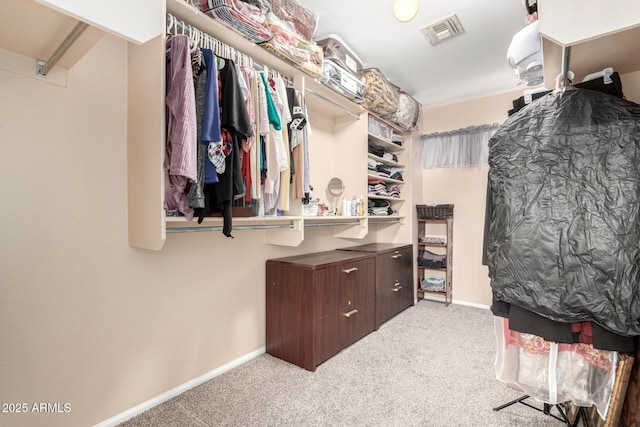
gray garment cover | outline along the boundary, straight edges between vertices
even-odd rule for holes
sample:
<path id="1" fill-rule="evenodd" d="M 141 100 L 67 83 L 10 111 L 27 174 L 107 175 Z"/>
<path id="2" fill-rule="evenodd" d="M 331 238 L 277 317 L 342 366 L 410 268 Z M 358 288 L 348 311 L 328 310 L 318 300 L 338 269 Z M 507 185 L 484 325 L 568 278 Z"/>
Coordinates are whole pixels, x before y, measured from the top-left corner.
<path id="1" fill-rule="evenodd" d="M 640 108 L 637 104 L 598 92 L 580 89 L 569 89 L 564 92 L 553 92 L 535 101 L 508 119 L 489 141 L 488 230 L 486 237 L 487 262 L 494 300 L 515 304 L 550 319 L 563 322 L 592 321 L 615 333 L 626 336 L 640 336 L 639 213 L 640 195 Z"/>

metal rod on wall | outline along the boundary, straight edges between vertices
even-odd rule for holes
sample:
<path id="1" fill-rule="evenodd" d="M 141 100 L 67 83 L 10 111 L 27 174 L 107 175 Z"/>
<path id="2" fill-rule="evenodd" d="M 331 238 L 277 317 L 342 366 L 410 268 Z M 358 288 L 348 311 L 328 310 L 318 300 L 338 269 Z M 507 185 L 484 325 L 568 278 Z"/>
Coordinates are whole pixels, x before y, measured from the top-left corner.
<path id="1" fill-rule="evenodd" d="M 360 115 L 357 114 L 350 111 L 344 107 L 335 102 L 319 93 L 315 92 L 311 89 L 305 87 L 305 91 L 333 105 L 337 108 L 345 112 L 353 117 L 358 120 L 360 119 Z"/>
<path id="2" fill-rule="evenodd" d="M 197 232 L 220 231 L 223 229 L 223 226 L 203 226 L 201 227 L 174 227 L 166 228 L 166 233 L 176 233 Z M 275 225 L 244 225 L 232 226 L 233 230 L 240 230 L 263 229 L 274 229 L 293 228 L 293 224 L 277 224 Z"/>
<path id="3" fill-rule="evenodd" d="M 571 46 L 564 46 L 562 50 L 562 56 L 561 71 L 556 84 L 556 89 L 559 90 L 565 89 L 568 85 L 568 79 L 570 59 Z"/>
<path id="4" fill-rule="evenodd" d="M 352 222 L 330 222 L 316 223 L 312 223 L 304 224 L 305 227 L 316 227 L 335 226 L 343 226 L 348 225 L 352 226 L 354 225 L 358 225 L 361 223 L 358 221 L 354 221 Z"/>
<path id="5" fill-rule="evenodd" d="M 37 61 L 37 73 L 41 76 L 46 77 L 49 72 L 57 63 L 67 51 L 86 29 L 89 25 L 85 22 L 79 21 L 73 29 L 63 41 L 47 61 Z"/>

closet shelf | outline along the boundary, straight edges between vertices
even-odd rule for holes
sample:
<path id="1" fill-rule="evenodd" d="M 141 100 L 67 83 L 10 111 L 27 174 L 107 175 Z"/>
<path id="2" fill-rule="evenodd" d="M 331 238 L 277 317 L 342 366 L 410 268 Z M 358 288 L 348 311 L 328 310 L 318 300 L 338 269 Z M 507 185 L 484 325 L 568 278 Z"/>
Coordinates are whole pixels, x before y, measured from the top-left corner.
<path id="1" fill-rule="evenodd" d="M 378 216 L 371 215 L 369 217 L 368 215 L 369 221 L 369 223 L 380 224 L 392 224 L 401 223 L 404 219 L 405 217 L 401 215 Z"/>
<path id="2" fill-rule="evenodd" d="M 368 153 L 368 157 L 388 166 L 392 166 L 397 167 L 404 168 L 405 166 L 397 162 L 380 157 L 375 155 L 371 153 Z"/>
<path id="3" fill-rule="evenodd" d="M 179 20 L 193 26 L 223 42 L 250 57 L 257 63 L 274 70 L 285 76 L 293 78 L 303 82 L 298 89 L 304 89 L 306 94 L 312 95 L 306 97 L 307 107 L 315 109 L 331 117 L 336 118 L 348 117 L 357 119 L 364 112 L 364 108 L 338 93 L 329 87 L 319 82 L 315 76 L 278 57 L 260 46 L 220 20 L 211 17 L 183 0 L 166 0 L 167 12 L 173 15 Z M 304 77 L 301 81 L 299 77 Z"/>
<path id="4" fill-rule="evenodd" d="M 426 294 L 444 295 L 448 292 L 442 291 L 435 291 L 425 290 L 418 288 L 417 290 L 419 293 Z"/>
<path id="5" fill-rule="evenodd" d="M 184 0 L 166 0 L 166 4 L 167 12 L 173 15 L 179 20 L 193 26 L 214 37 L 220 41 L 253 58 L 255 62 L 273 69 L 286 76 L 293 76 L 301 74 L 303 71 L 297 68 L 283 60 L 278 58 L 220 20 L 215 19 L 204 13 Z"/>
<path id="6" fill-rule="evenodd" d="M 167 234 L 209 231 L 216 238 L 225 239 L 221 232 L 224 222 L 221 217 L 208 217 L 200 224 L 195 221 L 186 221 L 184 217 L 167 217 L 162 207 L 164 198 L 164 171 L 162 167 L 165 153 L 163 143 L 165 139 L 165 73 L 166 59 L 164 54 L 166 38 L 162 35 L 142 45 L 128 44 L 127 147 L 128 234 L 130 247 L 161 250 L 167 239 Z M 165 0 L 166 12 L 188 27 L 193 27 L 253 59 L 256 63 L 291 79 L 295 88 L 303 92 L 312 123 L 328 122 L 336 142 L 362 140 L 367 134 L 367 120 L 359 120 L 367 111 L 363 106 L 340 94 L 303 70 L 271 53 L 220 21 L 201 12 L 188 0 Z M 330 233 L 334 238 L 363 239 L 371 230 L 377 234 L 372 239 L 390 241 L 407 240 L 410 227 L 398 228 L 404 216 L 320 217 L 302 216 L 303 210 L 299 200 L 292 200 L 289 212 L 292 216 L 270 217 L 233 217 L 232 232 L 258 240 L 265 244 L 293 247 L 299 246 L 305 240 L 305 231 L 312 232 L 313 228 L 332 227 Z M 348 154 L 337 159 L 336 170 L 350 170 L 345 179 L 347 187 L 354 190 L 354 194 L 366 193 L 366 183 L 362 179 L 366 165 L 363 161 L 366 150 L 365 144 L 345 144 Z M 401 214 L 410 207 L 399 198 L 386 198 L 403 210 Z M 399 163 L 377 158 L 383 164 L 402 167 Z M 360 159 L 353 169 L 354 159 Z M 399 148 L 395 143 L 390 148 Z M 406 158 L 407 149 L 402 155 Z"/>
<path id="7" fill-rule="evenodd" d="M 362 226 L 367 217 L 363 216 L 352 217 L 340 216 L 277 216 L 273 217 L 233 217 L 233 230 L 294 228 L 299 223 L 306 227 L 352 226 Z M 165 219 L 167 225 L 166 229 L 168 233 L 207 231 L 217 231 L 222 229 L 223 223 L 223 217 L 206 217 L 200 225 L 195 218 L 193 221 L 187 221 L 184 217 L 180 216 L 174 217 L 170 216 Z"/>
<path id="8" fill-rule="evenodd" d="M 379 179 L 385 182 L 398 184 L 400 185 L 405 184 L 405 181 L 398 180 L 383 176 L 369 173 L 367 176 L 371 179 Z"/>
<path id="9" fill-rule="evenodd" d="M 376 145 L 383 148 L 389 152 L 400 152 L 405 150 L 404 146 L 399 145 L 389 140 L 373 134 L 368 132 L 368 139 Z"/>
<path id="10" fill-rule="evenodd" d="M 443 271 L 445 271 L 448 269 L 444 268 L 431 267 L 421 266 L 419 264 L 418 269 L 423 270 Z"/>
<path id="11" fill-rule="evenodd" d="M 404 201 L 404 199 L 395 197 L 383 196 L 371 193 L 368 193 L 367 196 L 370 199 L 377 199 L 393 201 L 399 202 Z"/>

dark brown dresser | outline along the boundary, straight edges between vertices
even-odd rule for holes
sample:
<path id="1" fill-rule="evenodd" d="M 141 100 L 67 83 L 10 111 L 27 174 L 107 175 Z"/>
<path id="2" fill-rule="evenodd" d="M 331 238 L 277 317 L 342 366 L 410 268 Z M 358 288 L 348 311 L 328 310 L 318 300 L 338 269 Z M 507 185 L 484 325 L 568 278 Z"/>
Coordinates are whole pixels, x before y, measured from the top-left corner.
<path id="1" fill-rule="evenodd" d="M 266 265 L 266 350 L 269 354 L 312 371 L 320 364 L 375 329 L 376 295 L 376 253 L 337 250 L 297 256 L 267 260 Z"/>
<path id="2" fill-rule="evenodd" d="M 376 256 L 376 313 L 375 330 L 379 329 L 380 325 L 393 317 L 410 306 L 414 305 L 413 255 L 413 248 L 411 244 L 403 245 L 384 243 L 374 243 L 352 247 L 342 248 L 341 251 L 355 251 L 373 254 Z"/>

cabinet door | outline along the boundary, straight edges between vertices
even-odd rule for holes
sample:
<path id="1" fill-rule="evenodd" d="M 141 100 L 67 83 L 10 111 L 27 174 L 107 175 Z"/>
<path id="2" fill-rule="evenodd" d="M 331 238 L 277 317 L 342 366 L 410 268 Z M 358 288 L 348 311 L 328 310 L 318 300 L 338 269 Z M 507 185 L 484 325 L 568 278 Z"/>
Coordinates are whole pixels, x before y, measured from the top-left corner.
<path id="1" fill-rule="evenodd" d="M 349 298 L 347 289 L 345 289 L 341 281 L 343 275 L 342 271 L 341 264 L 338 264 L 317 270 L 314 273 L 315 314 L 317 318 L 333 313 L 345 306 Z"/>
<path id="2" fill-rule="evenodd" d="M 344 307 L 352 306 L 354 302 L 375 294 L 375 261 L 373 257 L 368 259 L 341 262 L 315 271 L 315 308 L 316 317 L 320 317 L 334 312 Z"/>
<path id="3" fill-rule="evenodd" d="M 345 272 L 344 280 L 349 283 L 346 289 L 353 289 L 352 300 L 354 302 L 363 300 L 368 297 L 375 295 L 376 288 L 375 286 L 376 258 L 372 257 L 366 259 L 360 260 L 351 264 L 343 269 L 343 273 L 351 268 L 357 268 L 357 271 L 347 274 Z"/>
<path id="4" fill-rule="evenodd" d="M 414 304 L 414 289 L 413 266 L 413 247 L 410 247 L 399 250 L 401 257 L 396 259 L 397 262 L 396 267 L 400 270 L 398 274 L 402 288 L 398 293 L 398 312 L 403 310 Z"/>
<path id="5" fill-rule="evenodd" d="M 378 289 L 378 295 L 380 299 L 378 307 L 378 313 L 380 317 L 377 321 L 381 324 L 409 306 L 413 303 L 412 262 L 412 247 L 402 249 L 383 253 L 379 255 L 379 265 L 380 267 Z"/>
<path id="6" fill-rule="evenodd" d="M 375 297 L 372 296 L 352 304 L 332 314 L 322 317 L 316 321 L 315 350 L 315 365 L 320 364 L 374 330 L 375 328 Z"/>
<path id="7" fill-rule="evenodd" d="M 266 352 L 274 356 L 311 370 L 313 369 L 313 325 L 312 284 L 313 276 L 311 271 L 269 262 L 268 260 L 266 271 Z"/>

